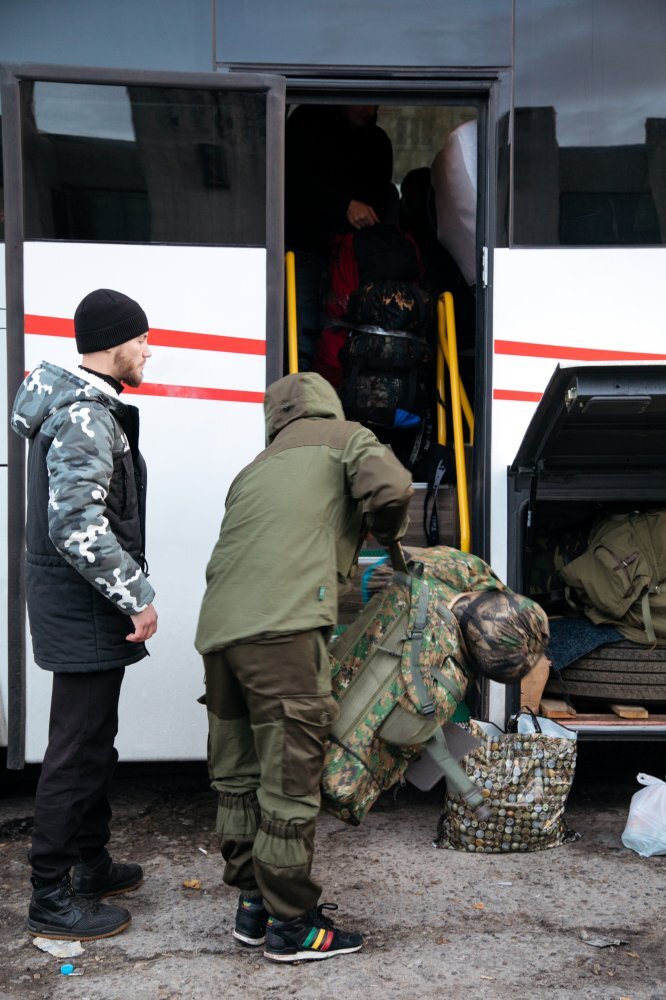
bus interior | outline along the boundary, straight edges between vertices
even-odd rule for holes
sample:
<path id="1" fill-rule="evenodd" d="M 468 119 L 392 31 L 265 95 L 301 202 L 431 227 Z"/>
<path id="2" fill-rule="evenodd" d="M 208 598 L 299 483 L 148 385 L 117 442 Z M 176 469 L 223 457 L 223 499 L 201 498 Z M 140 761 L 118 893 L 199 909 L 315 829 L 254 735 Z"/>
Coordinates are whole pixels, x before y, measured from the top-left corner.
<path id="1" fill-rule="evenodd" d="M 408 236 L 416 246 L 420 272 L 416 283 L 425 291 L 431 308 L 420 330 L 428 346 L 419 374 L 415 410 L 420 420 L 403 427 L 390 426 L 379 418 L 367 423 L 413 473 L 415 489 L 411 512 L 411 526 L 405 543 L 417 546 L 440 544 L 458 545 L 461 541 L 460 516 L 456 500 L 453 407 L 449 364 L 442 357 L 440 336 L 448 345 L 443 293 L 450 293 L 450 322 L 455 323 L 457 368 L 465 409 L 464 435 L 465 471 L 472 475 L 473 414 L 477 406 L 477 361 L 476 342 L 484 336 L 477 323 L 476 294 L 478 258 L 476 224 L 478 106 L 458 103 L 384 104 L 378 107 L 377 124 L 387 135 L 393 151 L 393 199 L 381 224 Z M 330 269 L 337 266 L 334 252 L 323 280 L 321 321 L 323 338 L 337 320 L 326 313 Z M 459 215 L 449 209 L 449 229 L 442 227 L 436 210 L 457 197 L 464 202 Z M 298 298 L 298 253 L 294 264 L 295 289 L 291 289 L 287 266 L 286 304 L 287 328 L 290 298 Z M 299 363 L 286 340 L 284 372 L 298 370 Z M 339 363 L 338 378 L 330 378 L 345 402 L 343 366 Z M 315 358 L 313 368 L 328 378 L 330 365 Z M 357 332 L 344 323 L 350 316 L 345 312 L 340 337 L 354 337 Z M 459 145 L 451 152 L 456 137 L 461 136 L 469 162 L 464 163 Z M 457 154 L 456 166 L 465 177 L 451 179 L 451 163 Z M 433 509 L 428 490 L 433 491 L 438 468 L 437 498 Z M 344 102 L 360 101 L 358 95 L 345 95 Z M 350 608 L 343 606 L 343 621 L 349 616 Z M 352 409 L 347 416 L 364 421 Z M 471 545 L 470 537 L 462 540 L 465 548 Z M 440 170 L 433 185 L 433 170 Z"/>

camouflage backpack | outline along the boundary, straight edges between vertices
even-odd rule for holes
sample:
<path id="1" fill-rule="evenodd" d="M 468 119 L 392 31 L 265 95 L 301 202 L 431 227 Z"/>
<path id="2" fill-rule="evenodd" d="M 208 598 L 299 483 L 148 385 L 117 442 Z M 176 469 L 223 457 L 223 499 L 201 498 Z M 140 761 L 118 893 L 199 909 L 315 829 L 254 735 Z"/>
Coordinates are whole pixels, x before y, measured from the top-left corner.
<path id="1" fill-rule="evenodd" d="M 422 413 L 424 367 L 429 357 L 427 337 L 431 334 L 434 312 L 431 297 L 416 285 L 404 281 L 378 280 L 363 285 L 350 297 L 347 315 L 349 332 L 346 342 L 340 353 L 344 373 L 341 391 L 342 406 L 348 419 L 393 428 L 397 409 L 416 415 Z"/>
<path id="2" fill-rule="evenodd" d="M 350 628 L 332 643 L 333 693 L 341 708 L 327 745 L 322 783 L 322 806 L 344 821 L 359 824 L 379 795 L 402 777 L 410 760 L 453 714 L 465 694 L 471 675 L 462 658 L 459 627 L 435 578 L 397 573 L 390 584 L 372 598 Z"/>

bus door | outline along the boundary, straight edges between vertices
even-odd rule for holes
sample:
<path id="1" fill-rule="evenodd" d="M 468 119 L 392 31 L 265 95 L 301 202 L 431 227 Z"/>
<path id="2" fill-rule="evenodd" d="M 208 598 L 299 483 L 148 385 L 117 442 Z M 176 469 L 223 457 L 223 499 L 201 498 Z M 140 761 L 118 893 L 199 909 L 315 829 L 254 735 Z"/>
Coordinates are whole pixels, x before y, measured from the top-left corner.
<path id="1" fill-rule="evenodd" d="M 227 489 L 233 477 L 264 445 L 263 400 L 265 385 L 282 373 L 282 161 L 285 86 L 282 77 L 256 74 L 156 74 L 21 66 L 4 68 L 2 93 L 7 272 L 7 359 L 9 403 L 24 374 L 44 359 L 69 368 L 78 364 L 72 320 L 78 301 L 96 287 L 116 288 L 140 302 L 149 318 L 152 355 L 141 388 L 126 391 L 141 410 L 141 447 L 148 463 L 147 557 L 161 623 L 147 659 L 125 678 L 118 748 L 123 759 L 197 759 L 205 756 L 205 711 L 195 700 L 203 691 L 203 669 L 192 645 L 207 560 L 218 533 Z M 15 435 L 8 436 L 8 521 L 5 526 L 9 599 L 8 643 L 9 679 L 0 690 L 9 719 L 8 766 L 40 760 L 46 743 L 50 692 L 49 674 L 33 667 L 25 620 L 22 572 L 24 540 L 24 445 Z"/>
<path id="2" fill-rule="evenodd" d="M 305 107 L 320 112 L 368 104 L 378 109 L 376 124 L 386 133 L 392 149 L 395 213 L 389 201 L 385 219 L 406 231 L 418 246 L 423 272 L 420 281 L 439 305 L 433 339 L 446 338 L 452 324 L 450 319 L 443 323 L 444 293 L 449 291 L 457 335 L 458 364 L 468 406 L 461 415 L 459 436 L 454 432 L 450 366 L 440 363 L 436 348 L 432 353 L 421 396 L 423 418 L 419 427 L 395 430 L 374 424 L 371 429 L 390 444 L 412 473 L 414 484 L 408 533 L 402 541 L 407 548 L 435 544 L 463 545 L 488 560 L 490 495 L 487 486 L 490 457 L 490 393 L 492 381 L 491 281 L 493 246 L 506 240 L 503 228 L 505 189 L 497 190 L 498 164 L 506 162 L 506 82 L 500 72 L 481 79 L 464 75 L 443 79 L 433 72 L 418 80 L 388 79 L 379 74 L 369 79 L 346 77 L 341 69 L 335 79 L 287 77 L 287 192 L 294 189 L 290 181 L 290 120 Z M 360 582 L 341 597 L 338 622 L 348 624 L 357 613 L 362 596 Z M 340 331 L 336 331 L 319 357 L 320 370 L 344 379 L 341 363 L 335 371 L 332 348 Z M 504 697 L 504 687 L 485 682 L 474 712 L 487 715 L 493 687 Z M 360 554 L 361 567 L 380 558 L 371 541 Z M 467 517 L 467 540 L 463 542 L 463 512 Z M 331 152 L 313 145 L 322 159 Z M 466 471 L 466 481 L 461 488 L 458 471 Z M 458 463 L 453 451 L 463 452 Z M 461 448 L 453 448 L 457 435 Z M 437 478 L 443 468 L 446 479 Z"/>

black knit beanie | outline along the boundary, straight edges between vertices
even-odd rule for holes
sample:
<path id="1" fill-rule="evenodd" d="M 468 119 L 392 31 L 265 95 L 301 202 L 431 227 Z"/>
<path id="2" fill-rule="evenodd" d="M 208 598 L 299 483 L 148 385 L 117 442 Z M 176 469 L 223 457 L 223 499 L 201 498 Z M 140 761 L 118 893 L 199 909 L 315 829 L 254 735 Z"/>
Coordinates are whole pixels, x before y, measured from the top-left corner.
<path id="1" fill-rule="evenodd" d="M 114 347 L 147 332 L 149 325 L 144 311 L 137 302 L 120 292 L 109 289 L 98 289 L 85 296 L 78 306 L 74 315 L 75 338 L 78 351 L 82 354 L 92 353 Z"/>

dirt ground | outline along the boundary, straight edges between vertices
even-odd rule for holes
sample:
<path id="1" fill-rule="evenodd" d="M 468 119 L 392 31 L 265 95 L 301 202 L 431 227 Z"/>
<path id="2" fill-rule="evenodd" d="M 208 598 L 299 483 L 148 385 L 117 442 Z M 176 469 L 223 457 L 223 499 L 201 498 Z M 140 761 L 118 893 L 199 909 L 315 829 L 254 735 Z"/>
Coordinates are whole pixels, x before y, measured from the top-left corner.
<path id="1" fill-rule="evenodd" d="M 225 886 L 213 831 L 215 804 L 203 765 L 120 766 L 114 784 L 114 856 L 142 863 L 146 879 L 140 890 L 116 899 L 132 909 L 131 929 L 115 938 L 85 944 L 85 953 L 72 961 L 84 974 L 68 978 L 58 972 L 63 961 L 37 950 L 24 928 L 28 896 L 27 854 L 36 768 L 19 779 L 5 773 L 0 804 L 0 950 L 0 998 L 62 998 L 104 1000 L 235 997 L 317 1000 L 414 1000 L 431 997 L 550 1000 L 664 1000 L 666 996 L 665 892 L 666 857 L 643 859 L 622 846 L 620 838 L 639 770 L 664 777 L 666 754 L 662 743 L 580 745 L 579 764 L 567 815 L 569 825 L 583 834 L 579 842 L 550 850 L 515 856 L 471 855 L 432 847 L 444 786 L 422 794 L 409 786 L 384 796 L 361 827 L 353 829 L 328 816 L 321 817 L 317 838 L 316 872 L 324 887 L 323 899 L 339 903 L 338 925 L 366 933 L 366 945 L 360 953 L 327 961 L 281 966 L 265 961 L 260 952 L 239 947 L 231 936 L 237 895 Z M 623 940 L 619 946 L 599 948 L 583 941 L 584 932 Z M 199 879 L 199 889 L 182 885 Z"/>

